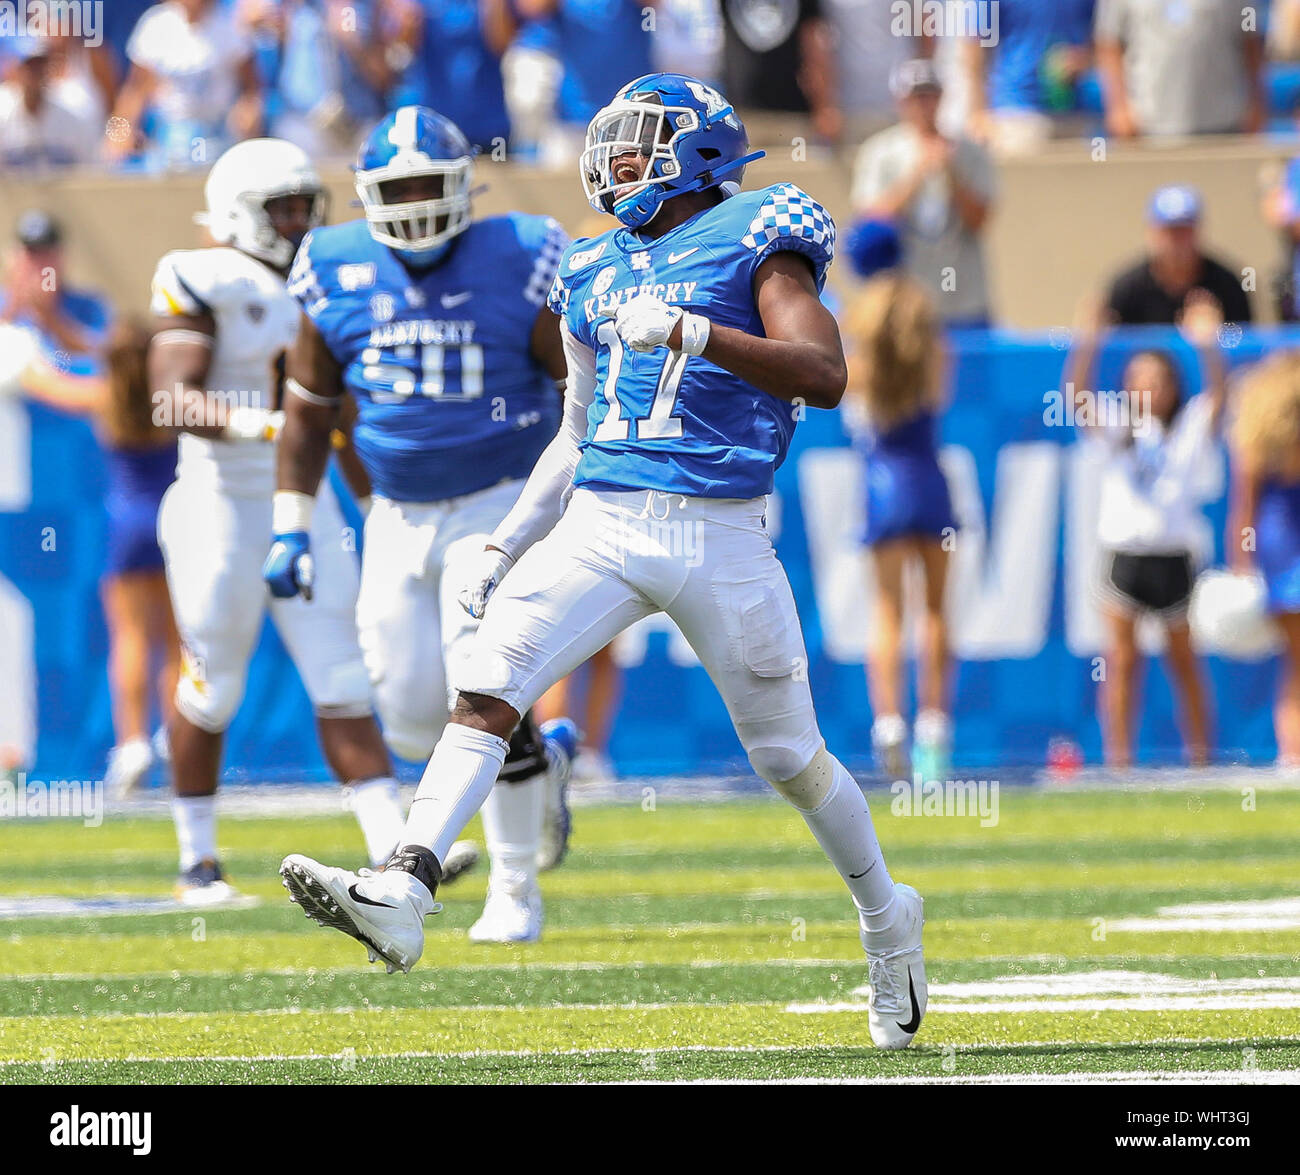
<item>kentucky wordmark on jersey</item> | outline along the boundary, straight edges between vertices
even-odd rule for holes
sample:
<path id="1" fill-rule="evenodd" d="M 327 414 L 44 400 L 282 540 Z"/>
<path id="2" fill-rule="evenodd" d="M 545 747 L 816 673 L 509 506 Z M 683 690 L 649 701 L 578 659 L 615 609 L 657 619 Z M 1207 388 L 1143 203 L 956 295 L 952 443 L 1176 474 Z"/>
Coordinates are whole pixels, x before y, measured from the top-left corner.
<path id="1" fill-rule="evenodd" d="M 595 351 L 598 393 L 588 413 L 588 430 L 573 483 L 596 489 L 648 489 L 706 497 L 753 498 L 771 492 L 774 472 L 784 458 L 795 424 L 796 409 L 707 360 L 664 349 L 639 353 L 622 344 L 612 318 L 620 304 L 641 292 L 707 316 L 712 322 L 762 337 L 764 331 L 752 289 L 756 269 L 772 252 L 793 251 L 809 258 L 820 290 L 834 253 L 835 225 L 827 210 L 794 185 L 784 184 L 731 197 L 651 241 L 622 227 L 568 247 L 548 301 L 575 337 Z"/>
<path id="2" fill-rule="evenodd" d="M 315 230 L 303 241 L 288 286 L 322 335 L 359 407 L 353 441 L 378 494 L 399 501 L 430 502 L 471 493 L 505 479 L 525 477 L 556 430 L 560 405 L 553 384 L 531 354 L 532 331 L 568 239 L 551 218 L 514 213 L 475 221 L 457 238 L 446 258 L 427 270 L 410 267 L 372 237 L 365 220 Z"/>

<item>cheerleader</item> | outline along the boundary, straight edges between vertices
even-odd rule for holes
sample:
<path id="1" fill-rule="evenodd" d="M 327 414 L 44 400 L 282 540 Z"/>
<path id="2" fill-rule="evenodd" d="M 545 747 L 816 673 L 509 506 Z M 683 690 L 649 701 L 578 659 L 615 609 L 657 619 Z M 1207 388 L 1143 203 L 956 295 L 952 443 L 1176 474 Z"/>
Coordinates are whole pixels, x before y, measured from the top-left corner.
<path id="1" fill-rule="evenodd" d="M 1205 522 L 1201 507 L 1219 493 L 1220 461 L 1216 447 L 1226 384 L 1216 335 L 1224 320 L 1217 303 L 1209 294 L 1193 292 L 1188 298 L 1179 327 L 1200 355 L 1204 393 L 1187 400 L 1176 361 L 1166 350 L 1144 349 L 1131 356 L 1124 370 L 1121 395 L 1105 400 L 1091 388 L 1098 335 L 1085 330 L 1071 357 L 1069 370 L 1077 419 L 1087 424 L 1102 459 L 1098 521 L 1102 571 L 1098 594 L 1105 627 L 1105 680 L 1099 698 L 1106 765 L 1122 769 L 1131 765 L 1142 655 L 1136 639 L 1140 617 L 1152 617 L 1166 630 L 1168 666 L 1181 707 L 1185 751 L 1193 766 L 1208 763 L 1209 735 L 1206 697 L 1199 661 L 1192 647 L 1187 616 Z M 1080 414 L 1081 405 L 1089 394 L 1094 397 L 1092 416 Z"/>
<path id="2" fill-rule="evenodd" d="M 908 772 L 903 649 L 904 582 L 910 566 L 919 572 L 923 588 L 917 688 L 918 710 L 913 728 L 912 768 L 928 780 L 944 778 L 949 769 L 952 735 L 949 701 L 950 656 L 944 602 L 949 550 L 956 528 L 948 487 L 937 457 L 937 420 L 941 405 L 942 364 L 939 322 L 926 291 L 911 278 L 892 270 L 869 280 L 847 312 L 845 325 L 851 368 L 845 409 L 863 462 L 866 493 L 866 524 L 861 540 L 869 550 L 876 591 L 872 627 L 874 642 L 868 654 L 868 681 L 875 719 L 871 738 L 882 768 L 898 777 Z"/>
<path id="3" fill-rule="evenodd" d="M 1230 438 L 1232 475 L 1229 520 L 1224 550 L 1231 570 L 1246 575 L 1257 568 L 1266 583 L 1268 607 L 1284 640 L 1282 678 L 1273 713 L 1280 766 L 1293 770 L 1300 767 L 1300 352 L 1290 351 L 1274 355 L 1257 366 L 1242 384 Z"/>

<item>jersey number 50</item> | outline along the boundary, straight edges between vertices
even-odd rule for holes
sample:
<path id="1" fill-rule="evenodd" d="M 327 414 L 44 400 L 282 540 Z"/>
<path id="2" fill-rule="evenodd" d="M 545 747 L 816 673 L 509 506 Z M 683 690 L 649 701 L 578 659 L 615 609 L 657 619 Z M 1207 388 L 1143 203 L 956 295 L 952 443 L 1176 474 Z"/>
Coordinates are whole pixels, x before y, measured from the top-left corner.
<path id="1" fill-rule="evenodd" d="M 592 436 L 593 442 L 624 440 L 630 439 L 630 425 L 635 420 L 637 440 L 663 440 L 679 438 L 683 435 L 682 418 L 673 414 L 688 355 L 668 350 L 666 360 L 660 372 L 649 415 L 645 417 L 624 417 L 622 405 L 617 397 L 617 387 L 624 359 L 624 345 L 612 321 L 605 320 L 597 328 L 597 341 L 607 347 L 609 354 L 607 372 L 601 391 L 609 409 Z"/>

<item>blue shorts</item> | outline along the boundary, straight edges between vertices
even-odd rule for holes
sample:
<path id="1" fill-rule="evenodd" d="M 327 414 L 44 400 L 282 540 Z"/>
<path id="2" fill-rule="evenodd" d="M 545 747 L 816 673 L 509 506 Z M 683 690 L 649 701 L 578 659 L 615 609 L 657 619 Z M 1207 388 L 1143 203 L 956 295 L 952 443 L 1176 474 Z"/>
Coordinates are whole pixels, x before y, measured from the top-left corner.
<path id="1" fill-rule="evenodd" d="M 1300 485 L 1266 483 L 1261 492 L 1256 519 L 1256 560 L 1267 585 L 1269 609 L 1275 613 L 1300 612 Z"/>
<path id="2" fill-rule="evenodd" d="M 108 542 L 105 575 L 113 576 L 150 571 L 161 571 L 164 565 L 162 553 L 157 540 L 157 522 L 158 502 L 149 498 L 110 498 L 105 502 L 108 513 Z"/>
<path id="3" fill-rule="evenodd" d="M 874 454 L 865 461 L 866 498 L 866 522 L 860 541 L 869 546 L 904 537 L 939 538 L 956 527 L 947 481 L 935 457 L 931 453 L 890 454 Z"/>

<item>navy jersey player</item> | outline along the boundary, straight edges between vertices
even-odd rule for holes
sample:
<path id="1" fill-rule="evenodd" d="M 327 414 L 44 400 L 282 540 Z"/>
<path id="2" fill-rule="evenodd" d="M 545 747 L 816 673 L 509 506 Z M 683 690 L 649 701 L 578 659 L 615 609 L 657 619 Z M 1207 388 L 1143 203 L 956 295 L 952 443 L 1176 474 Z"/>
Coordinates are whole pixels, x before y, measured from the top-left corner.
<path id="1" fill-rule="evenodd" d="M 391 749 L 406 759 L 428 759 L 451 707 L 443 664 L 471 637 L 478 624 L 457 605 L 487 538 L 512 507 L 537 459 L 557 431 L 564 363 L 558 328 L 544 304 L 567 238 L 552 219 L 515 213 L 474 220 L 471 215 L 471 148 L 455 125 L 427 108 L 407 105 L 381 122 L 362 147 L 355 179 L 366 217 L 311 232 L 297 253 L 289 288 L 303 310 L 301 330 L 288 362 L 286 417 L 279 458 L 274 543 L 264 571 L 274 595 L 294 595 L 310 573 L 308 521 L 336 410 L 347 395 L 356 402 L 353 442 L 374 488 L 366 524 L 357 623 L 385 737 Z M 492 867 L 488 905 L 470 935 L 477 940 L 528 941 L 540 935 L 542 911 L 536 873 L 562 856 L 568 828 L 562 790 L 575 735 L 567 721 L 540 733 L 528 720 L 516 732 L 498 791 L 483 813 Z M 553 811 L 540 838 L 549 784 Z"/>
<path id="2" fill-rule="evenodd" d="M 621 222 L 606 234 L 568 247 L 549 300 L 560 321 L 568 366 L 564 422 L 511 513 L 493 533 L 464 604 L 484 621 L 451 673 L 460 696 L 411 807 L 401 849 L 383 873 L 367 879 L 293 855 L 280 868 L 292 895 L 316 920 L 351 933 L 392 965 L 408 968 L 423 952 L 423 917 L 433 910 L 441 855 L 486 795 L 518 718 L 544 690 L 639 618 L 663 610 L 676 622 L 721 692 L 753 768 L 799 810 L 851 892 L 869 965 L 871 1035 L 881 1047 L 901 1048 L 913 1039 L 925 1007 L 921 898 L 887 873 L 862 791 L 820 738 L 807 680 L 806 655 L 791 591 L 764 524 L 765 497 L 804 407 L 836 407 L 846 387 L 846 366 L 836 324 L 818 297 L 835 245 L 833 220 L 815 200 L 791 184 L 740 192 L 748 142 L 738 116 L 717 92 L 692 78 L 660 73 L 630 83 L 590 124 L 580 170 L 589 201 Z"/>

